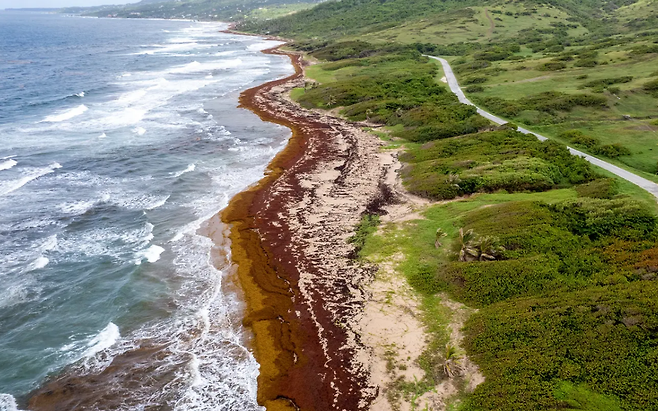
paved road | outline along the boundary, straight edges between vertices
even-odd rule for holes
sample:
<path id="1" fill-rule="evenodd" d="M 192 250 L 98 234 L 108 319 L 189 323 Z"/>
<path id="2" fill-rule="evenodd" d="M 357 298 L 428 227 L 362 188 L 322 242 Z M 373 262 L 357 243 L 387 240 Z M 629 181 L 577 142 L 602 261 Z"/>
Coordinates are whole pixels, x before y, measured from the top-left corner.
<path id="1" fill-rule="evenodd" d="M 621 168 L 597 158 L 570 147 L 567 147 L 572 154 L 580 156 L 584 158 L 591 163 L 604 169 L 638 186 L 652 194 L 658 198 L 658 184 L 634 174 Z M 507 121 L 490 113 L 489 113 L 474 105 L 471 101 L 467 99 L 459 85 L 450 65 L 445 59 L 438 57 L 426 56 L 441 62 L 450 89 L 458 98 L 461 103 L 475 106 L 479 114 L 497 124 L 501 125 L 507 123 Z M 527 134 L 531 134 L 543 141 L 548 139 L 548 138 L 518 126 L 518 131 Z"/>

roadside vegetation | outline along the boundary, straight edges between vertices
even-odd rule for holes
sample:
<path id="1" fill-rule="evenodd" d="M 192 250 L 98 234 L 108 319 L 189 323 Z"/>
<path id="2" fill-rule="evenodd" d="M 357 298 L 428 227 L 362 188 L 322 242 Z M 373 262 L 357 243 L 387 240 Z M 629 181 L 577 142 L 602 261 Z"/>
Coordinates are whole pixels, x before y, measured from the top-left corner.
<path id="1" fill-rule="evenodd" d="M 395 267 L 423 299 L 423 318 L 433 318 L 432 311 L 443 294 L 478 310 L 464 326 L 466 353 L 480 368 L 486 380 L 471 393 L 461 392 L 450 406 L 462 410 L 658 410 L 658 217 L 655 197 L 568 153 L 565 143 L 657 181 L 658 158 L 654 153 L 658 128 L 658 42 L 656 2 L 643 1 L 533 2 L 469 3 L 395 0 L 384 2 L 345 0 L 246 28 L 298 38 L 293 46 L 320 62 L 306 70 L 312 80 L 292 95 L 304 107 L 334 110 L 354 121 L 364 122 L 395 149 L 402 147 L 402 182 L 412 194 L 441 202 L 425 209 L 420 220 L 381 224 L 365 218 L 354 241 L 361 259 L 401 255 Z M 441 82 L 441 68 L 422 54 L 447 56 L 470 97 L 487 109 L 514 122 L 498 127 L 477 115 L 474 108 L 460 104 Z M 445 329 L 428 324 L 432 365 L 415 394 L 420 395 L 448 373 L 432 374 L 445 355 Z M 518 123 L 553 138 L 545 143 L 515 130 Z"/>

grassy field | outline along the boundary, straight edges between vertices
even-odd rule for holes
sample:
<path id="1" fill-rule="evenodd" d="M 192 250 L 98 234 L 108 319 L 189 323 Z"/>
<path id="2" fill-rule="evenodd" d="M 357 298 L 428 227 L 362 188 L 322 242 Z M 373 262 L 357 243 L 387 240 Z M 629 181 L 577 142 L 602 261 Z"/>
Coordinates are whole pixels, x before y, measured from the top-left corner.
<path id="1" fill-rule="evenodd" d="M 260 7 L 251 11 L 247 16 L 248 19 L 263 20 L 269 20 L 285 16 L 314 7 L 318 3 L 293 3 L 289 4 L 276 4 L 269 6 Z"/>

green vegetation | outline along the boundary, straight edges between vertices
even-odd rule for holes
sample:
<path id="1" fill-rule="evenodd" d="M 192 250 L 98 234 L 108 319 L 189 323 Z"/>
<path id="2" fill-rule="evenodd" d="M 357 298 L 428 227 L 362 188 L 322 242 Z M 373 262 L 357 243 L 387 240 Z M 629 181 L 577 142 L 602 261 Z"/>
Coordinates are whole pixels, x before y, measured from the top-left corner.
<path id="1" fill-rule="evenodd" d="M 658 159 L 654 153 L 658 128 L 658 30 L 658 3 L 647 0 L 516 2 L 412 0 L 347 0 L 332 2 L 273 21 L 244 23 L 244 29 L 297 38 L 295 46 L 321 62 L 306 71 L 317 83 L 295 92 L 294 98 L 306 107 L 333 109 L 350 119 L 383 125 L 393 146 L 403 146 L 401 178 L 408 191 L 427 198 L 452 201 L 426 209 L 424 219 L 375 227 L 365 218 L 353 238 L 360 258 L 375 262 L 397 260 L 396 268 L 423 299 L 423 318 L 430 327 L 431 344 L 425 355 L 426 378 L 411 386 L 401 385 L 396 392 L 419 396 L 440 380 L 435 368 L 447 360 L 444 314 L 434 312 L 440 292 L 478 309 L 464 328 L 467 353 L 478 364 L 486 379 L 471 395 L 460 394 L 460 410 L 658 410 L 658 207 L 654 196 L 567 153 L 565 143 L 658 182 Z M 499 128 L 478 116 L 472 107 L 461 105 L 440 81 L 441 68 L 421 54 L 446 55 L 471 99 L 494 113 L 552 138 L 548 143 L 517 132 L 513 123 Z"/>
<path id="2" fill-rule="evenodd" d="M 328 40 L 365 41 L 375 44 L 409 44 L 426 54 L 448 56 L 470 98 L 489 110 L 519 124 L 565 143 L 556 136 L 564 130 L 577 129 L 598 139 L 602 149 L 594 151 L 587 147 L 580 148 L 589 154 L 616 158 L 612 163 L 658 182 L 658 162 L 653 148 L 658 127 L 653 123 L 658 115 L 658 74 L 655 67 L 658 54 L 658 3 L 645 0 L 626 0 L 619 2 L 600 0 L 581 1 L 555 0 L 548 3 L 532 0 L 508 2 L 418 0 L 404 1 L 350 0 L 324 3 L 317 7 L 282 19 L 244 23 L 244 29 L 285 36 L 326 45 Z M 614 144 L 620 144 L 625 150 L 617 150 Z"/>
<path id="3" fill-rule="evenodd" d="M 439 81 L 438 66 L 421 55 L 416 45 L 378 45 L 358 40 L 333 43 L 299 42 L 295 45 L 322 62 L 308 72 L 318 82 L 295 92 L 295 98 L 304 106 L 339 110 L 345 117 L 385 125 L 391 138 L 404 145 L 402 179 L 409 191 L 427 198 L 445 200 L 472 194 L 476 196 L 428 209 L 425 220 L 381 227 L 381 235 L 374 235 L 379 219 L 366 215 L 350 240 L 355 246 L 355 257 L 376 260 L 402 252 L 405 258 L 396 267 L 427 302 L 443 292 L 479 310 L 467 324 L 467 350 L 487 377 L 471 396 L 464 397 L 462 407 L 467 410 L 546 409 L 607 406 L 636 411 L 656 403 L 658 364 L 651 359 L 658 348 L 654 333 L 653 293 L 657 293 L 658 235 L 655 201 L 637 195 L 636 189 L 600 173 L 581 158 L 570 155 L 563 145 L 517 132 L 513 126 L 496 127 L 459 102 Z M 607 99 L 595 93 L 545 92 L 509 101 L 498 98 L 498 104 L 510 111 L 540 111 L 552 114 L 605 106 Z M 445 355 L 445 332 L 438 328 L 424 358 L 428 364 L 425 379 L 410 385 L 401 381 L 392 392 L 405 396 L 422 395 L 441 379 L 435 370 Z M 618 144 L 606 144 L 576 128 L 561 130 L 559 139 L 613 158 L 628 156 L 628 148 Z M 626 78 L 612 77 L 587 87 L 626 83 Z M 467 77 L 472 85 L 487 84 L 479 70 Z M 615 367 L 614 378 L 602 382 L 609 363 Z M 473 66 L 463 62 L 455 66 L 468 73 Z M 431 304 L 423 307 L 425 318 L 432 319 Z M 613 361 L 607 353 L 619 354 Z"/>
<path id="4" fill-rule="evenodd" d="M 290 15 L 313 6 L 318 2 L 311 0 L 254 0 L 250 1 L 238 0 L 142 0 L 141 2 L 124 5 L 115 5 L 92 7 L 72 7 L 61 9 L 60 12 L 100 17 L 184 19 L 205 20 L 234 21 L 238 20 L 255 22 Z"/>
<path id="5" fill-rule="evenodd" d="M 359 224 L 356 228 L 354 235 L 348 239 L 348 243 L 353 244 L 354 246 L 354 250 L 353 257 L 358 257 L 361 251 L 365 244 L 367 237 L 375 232 L 380 222 L 378 215 L 370 214 L 365 214 Z"/>

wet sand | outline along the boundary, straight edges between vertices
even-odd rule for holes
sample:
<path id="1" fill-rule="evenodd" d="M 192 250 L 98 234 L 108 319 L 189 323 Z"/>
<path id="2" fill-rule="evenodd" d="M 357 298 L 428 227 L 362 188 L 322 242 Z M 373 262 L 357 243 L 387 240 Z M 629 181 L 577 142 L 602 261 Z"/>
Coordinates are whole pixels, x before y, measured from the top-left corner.
<path id="1" fill-rule="evenodd" d="M 270 410 L 366 410 L 377 396 L 378 388 L 370 379 L 370 350 L 360 342 L 358 319 L 368 298 L 363 286 L 372 280 L 372 270 L 351 260 L 352 246 L 346 242 L 365 211 L 376 211 L 386 200 L 385 177 L 392 164 L 392 156 L 381 153 L 382 142 L 375 136 L 365 132 L 357 125 L 324 113 L 303 109 L 287 97 L 290 89 L 304 86 L 303 61 L 299 55 L 289 54 L 297 72 L 288 78 L 264 84 L 244 92 L 239 100 L 242 107 L 252 110 L 264 120 L 287 126 L 294 132 L 289 144 L 270 164 L 265 177 L 256 185 L 235 197 L 221 215 L 222 221 L 231 227 L 230 234 L 232 256 L 247 305 L 244 324 L 254 330 L 253 349 L 261 368 L 258 383 L 258 401 Z M 286 54 L 276 48 L 266 53 Z"/>

